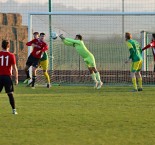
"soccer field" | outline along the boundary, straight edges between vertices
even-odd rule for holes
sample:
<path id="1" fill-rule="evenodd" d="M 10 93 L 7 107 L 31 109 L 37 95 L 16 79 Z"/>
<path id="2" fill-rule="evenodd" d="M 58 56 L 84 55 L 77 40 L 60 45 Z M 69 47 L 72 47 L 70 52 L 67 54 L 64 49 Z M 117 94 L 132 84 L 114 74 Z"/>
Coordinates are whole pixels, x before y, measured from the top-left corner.
<path id="1" fill-rule="evenodd" d="M 34 90 L 21 84 L 15 87 L 15 97 L 18 115 L 11 115 L 11 108 L 9 104 L 8 99 L 4 91 L 0 95 L 0 117 L 1 115 L 0 124 L 0 145 L 154 145 L 155 143 L 155 87 L 144 87 L 144 92 L 128 92 L 133 88 L 129 87 L 111 87 L 105 86 L 100 90 L 96 90 L 89 86 L 54 86 L 49 89 L 41 87 L 38 87 Z"/>

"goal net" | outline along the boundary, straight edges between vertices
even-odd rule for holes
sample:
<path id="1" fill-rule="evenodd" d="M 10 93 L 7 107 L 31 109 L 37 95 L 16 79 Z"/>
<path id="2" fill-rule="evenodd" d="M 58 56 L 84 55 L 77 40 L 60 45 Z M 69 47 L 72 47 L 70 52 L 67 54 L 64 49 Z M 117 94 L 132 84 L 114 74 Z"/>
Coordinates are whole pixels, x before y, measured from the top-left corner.
<path id="1" fill-rule="evenodd" d="M 145 65 L 144 70 L 147 71 L 153 71 L 154 69 L 154 61 L 152 51 L 152 49 L 146 49 L 143 54 L 144 59 L 145 57 L 145 61 L 144 64 L 145 62 L 144 67 Z M 144 45 L 145 46 L 151 42 L 152 40 L 152 34 L 155 33 L 155 32 L 142 31 L 141 33 L 144 38 L 144 40 L 143 38 L 144 43 L 142 41 L 142 45 L 143 47 L 143 43 Z"/>
<path id="2" fill-rule="evenodd" d="M 56 32 L 58 35 L 63 33 L 65 37 L 74 38 L 76 34 L 82 34 L 84 42 L 87 47 L 94 55 L 96 62 L 97 68 L 101 75 L 101 78 L 105 85 L 123 85 L 131 83 L 130 74 L 130 64 L 124 64 L 125 60 L 127 60 L 129 56 L 129 51 L 125 44 L 124 33 L 128 32 L 132 33 L 134 39 L 135 39 L 142 45 L 146 45 L 149 41 L 150 37 L 150 33 L 145 36 L 142 30 L 149 30 L 150 26 L 154 26 L 155 22 L 154 16 L 155 17 L 154 13 L 117 13 L 99 13 L 101 12 L 96 13 L 82 12 L 76 13 L 72 12 L 68 13 L 62 12 L 56 13 L 33 13 L 29 14 L 29 40 L 33 39 L 32 38 L 32 33 L 35 31 L 42 32 L 46 32 L 46 41 L 49 46 L 48 54 L 49 58 L 49 69 L 48 71 L 50 75 L 51 81 L 54 84 L 92 84 L 91 77 L 87 68 L 83 60 L 76 51 L 74 47 L 66 46 L 62 43 L 61 39 L 52 40 L 51 35 L 52 32 Z M 143 69 L 142 73 L 144 77 L 144 84 L 151 84 L 153 81 L 152 75 L 153 63 L 150 59 L 150 50 L 148 50 L 147 54 L 146 52 L 147 57 L 144 57 L 144 62 Z M 44 78 L 43 73 L 40 67 L 37 73 L 37 81 L 41 84 L 47 83 Z"/>

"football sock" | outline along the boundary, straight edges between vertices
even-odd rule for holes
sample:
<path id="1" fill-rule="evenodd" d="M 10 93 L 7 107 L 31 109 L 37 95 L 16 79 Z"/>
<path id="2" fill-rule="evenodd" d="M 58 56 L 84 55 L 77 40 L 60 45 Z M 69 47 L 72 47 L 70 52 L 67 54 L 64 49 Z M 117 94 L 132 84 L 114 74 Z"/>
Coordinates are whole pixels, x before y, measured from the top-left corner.
<path id="1" fill-rule="evenodd" d="M 100 73 L 98 72 L 96 73 L 95 73 L 97 81 L 101 82 L 100 75 Z"/>
<path id="2" fill-rule="evenodd" d="M 138 82 L 139 88 L 142 88 L 142 78 L 138 78 Z"/>
<path id="3" fill-rule="evenodd" d="M 136 78 L 132 78 L 132 81 L 134 89 L 137 90 L 137 87 Z"/>
<path id="4" fill-rule="evenodd" d="M 97 82 L 95 73 L 92 73 L 91 76 L 93 81 L 96 82 Z"/>
<path id="5" fill-rule="evenodd" d="M 15 103 L 14 98 L 12 93 L 8 93 L 10 94 L 7 94 L 9 98 L 10 106 L 11 104 L 12 109 L 15 109 Z"/>
<path id="6" fill-rule="evenodd" d="M 44 75 L 47 80 L 47 83 L 50 84 L 50 78 L 47 72 L 44 72 Z"/>
<path id="7" fill-rule="evenodd" d="M 32 79 L 32 87 L 34 87 L 35 81 L 36 80 L 36 76 L 33 76 Z"/>
<path id="8" fill-rule="evenodd" d="M 16 109 L 13 109 L 14 112 L 16 112 Z"/>

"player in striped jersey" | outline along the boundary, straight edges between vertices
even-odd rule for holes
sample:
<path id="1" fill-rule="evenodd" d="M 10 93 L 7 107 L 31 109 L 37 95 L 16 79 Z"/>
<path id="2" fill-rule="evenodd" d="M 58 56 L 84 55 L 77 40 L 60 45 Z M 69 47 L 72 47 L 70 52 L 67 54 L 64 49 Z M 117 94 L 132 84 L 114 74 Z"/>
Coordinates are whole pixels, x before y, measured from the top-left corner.
<path id="1" fill-rule="evenodd" d="M 132 60 L 131 67 L 131 76 L 134 90 L 133 88 L 133 92 L 141 91 L 143 90 L 142 87 L 142 79 L 140 71 L 141 71 L 142 67 L 142 60 L 143 62 L 142 55 L 142 51 L 140 47 L 140 45 L 137 41 L 132 39 L 132 35 L 131 34 L 127 32 L 125 35 L 126 43 L 127 46 L 129 50 L 130 54 L 129 59 L 124 63 L 128 63 L 131 59 Z M 138 83 L 139 89 L 137 86 L 136 75 L 137 74 Z"/>

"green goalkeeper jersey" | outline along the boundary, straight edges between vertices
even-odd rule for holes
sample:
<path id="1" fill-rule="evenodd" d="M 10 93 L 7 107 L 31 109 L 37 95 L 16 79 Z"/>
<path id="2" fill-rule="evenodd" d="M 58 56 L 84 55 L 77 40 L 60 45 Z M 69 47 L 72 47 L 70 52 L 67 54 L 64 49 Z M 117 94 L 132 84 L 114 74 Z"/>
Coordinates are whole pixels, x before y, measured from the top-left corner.
<path id="1" fill-rule="evenodd" d="M 42 57 L 41 57 L 40 61 L 48 60 L 48 57 L 47 52 L 44 52 Z"/>
<path id="2" fill-rule="evenodd" d="M 128 39 L 126 43 L 128 48 L 130 52 L 130 54 L 129 58 L 132 59 L 133 63 L 134 62 L 138 61 L 143 60 L 142 57 L 142 51 L 140 47 L 140 44 L 135 40 L 130 39 L 129 41 Z"/>
<path id="3" fill-rule="evenodd" d="M 79 40 L 72 39 L 68 38 L 66 38 L 63 40 L 64 44 L 72 46 L 74 46 L 76 50 L 80 55 L 81 57 L 85 59 L 86 58 L 93 55 L 86 47 L 83 41 Z"/>

